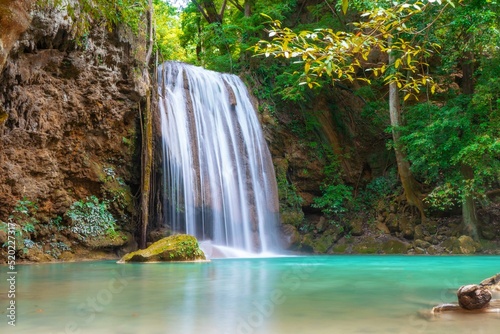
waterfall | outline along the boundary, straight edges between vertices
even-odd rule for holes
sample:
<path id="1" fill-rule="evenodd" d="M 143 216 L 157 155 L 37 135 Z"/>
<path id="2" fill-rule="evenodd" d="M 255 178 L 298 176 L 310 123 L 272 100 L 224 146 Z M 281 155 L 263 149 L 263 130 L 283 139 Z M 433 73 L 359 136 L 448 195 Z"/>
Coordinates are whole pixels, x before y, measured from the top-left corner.
<path id="1" fill-rule="evenodd" d="M 159 107 L 161 118 L 161 130 L 163 146 L 163 199 L 165 223 L 175 231 L 194 235 L 201 241 L 209 241 L 214 245 L 234 248 L 254 253 L 269 252 L 277 245 L 278 205 L 276 180 L 270 154 L 255 111 L 243 82 L 236 75 L 224 74 L 177 62 L 167 62 L 159 67 Z"/>

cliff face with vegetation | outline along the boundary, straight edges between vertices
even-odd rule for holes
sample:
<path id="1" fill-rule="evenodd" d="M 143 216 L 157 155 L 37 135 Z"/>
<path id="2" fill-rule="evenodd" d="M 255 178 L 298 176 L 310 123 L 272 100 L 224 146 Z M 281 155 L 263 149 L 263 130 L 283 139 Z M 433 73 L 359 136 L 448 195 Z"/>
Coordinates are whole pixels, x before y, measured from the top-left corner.
<path id="1" fill-rule="evenodd" d="M 184 61 L 218 71 L 238 73 L 256 97 L 259 115 L 274 161 L 279 190 L 282 227 L 286 249 L 319 253 L 449 253 L 498 252 L 500 233 L 498 117 L 499 70 L 497 2 L 480 1 L 453 8 L 434 9 L 423 17 L 416 11 L 415 27 L 434 21 L 446 28 L 428 31 L 443 49 L 429 59 L 428 71 L 442 84 L 434 96 L 423 86 L 418 100 L 411 96 L 402 104 L 405 123 L 396 129 L 425 206 L 421 212 L 407 200 L 398 175 L 391 130 L 385 80 L 360 67 L 356 73 L 373 81 L 371 85 L 348 82 L 331 82 L 323 72 L 321 86 L 311 89 L 299 84 L 304 74 L 303 64 L 290 59 L 257 57 L 251 51 L 260 40 L 272 40 L 266 31 L 270 16 L 297 30 L 331 27 L 342 31 L 363 20 L 362 12 L 376 7 L 376 2 L 351 3 L 346 14 L 329 1 L 246 1 L 240 6 L 228 6 L 224 1 L 218 14 L 212 10 L 221 3 L 205 0 L 200 7 L 191 1 L 181 16 L 164 1 L 154 0 L 157 23 L 155 41 L 160 59 Z M 16 222 L 20 256 L 35 261 L 111 254 L 139 236 L 138 202 L 133 196 L 140 193 L 140 116 L 146 105 L 148 88 L 142 76 L 147 55 L 144 22 L 146 1 L 68 1 L 70 5 L 86 6 L 85 10 L 101 12 L 99 18 L 62 8 L 32 7 L 34 1 L 0 0 L 0 222 Z M 373 51 L 366 62 L 390 66 L 385 56 Z M 457 49 L 456 39 L 465 34 L 468 53 L 462 45 Z M 0 244 L 5 243 L 7 224 L 0 225 Z M 471 222 L 477 225 L 477 233 L 470 233 Z M 154 241 L 166 231 L 157 232 Z"/>
<path id="2" fill-rule="evenodd" d="M 140 165 L 136 144 L 137 140 L 139 109 L 145 93 L 140 74 L 134 69 L 144 56 L 137 38 L 124 27 L 111 31 L 99 24 L 94 24 L 85 35 L 76 35 L 73 24 L 79 16 L 69 17 L 67 10 L 48 8 L 30 9 L 16 1 L 14 7 L 15 17 L 10 21 L 1 16 L 1 36 L 4 50 L 9 50 L 6 41 L 12 45 L 0 75 L 0 161 L 0 221 L 31 221 L 27 227 L 23 222 L 19 248 L 24 247 L 26 258 L 34 260 L 41 258 L 46 260 L 53 257 L 51 244 L 64 245 L 58 254 L 68 249 L 89 248 L 96 250 L 112 250 L 132 240 L 131 235 L 135 230 L 134 222 L 137 218 L 133 195 L 138 189 Z M 117 234 L 97 244 L 89 245 L 81 241 L 86 235 L 70 229 L 68 211 L 75 201 L 97 209 L 87 213 L 88 218 L 100 219 L 104 210 L 110 210 L 117 219 L 112 228 Z M 31 18 L 29 26 L 16 17 Z M 5 243 L 5 231 L 0 231 L 2 237 L 1 244 Z M 96 196 L 100 201 L 89 201 L 91 195 Z M 25 25 L 27 30 L 19 35 Z M 14 22 L 21 24 L 12 28 Z"/>

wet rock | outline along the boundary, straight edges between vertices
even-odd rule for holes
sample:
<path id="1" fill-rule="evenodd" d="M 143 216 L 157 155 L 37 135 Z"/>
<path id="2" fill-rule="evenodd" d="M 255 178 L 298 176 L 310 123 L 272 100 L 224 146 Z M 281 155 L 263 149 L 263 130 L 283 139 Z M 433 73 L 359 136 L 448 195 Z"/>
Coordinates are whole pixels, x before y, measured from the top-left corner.
<path id="1" fill-rule="evenodd" d="M 454 254 L 474 254 L 478 250 L 479 246 L 470 236 L 463 235 L 458 238 L 454 237 L 451 237 L 443 242 L 442 245 L 450 252 Z"/>
<path id="2" fill-rule="evenodd" d="M 393 237 L 384 235 L 378 238 L 368 237 L 358 241 L 359 243 L 353 245 L 352 250 L 353 253 L 364 254 L 406 254 L 410 247 L 407 243 Z"/>
<path id="3" fill-rule="evenodd" d="M 154 243 L 147 248 L 124 255 L 117 263 L 140 262 L 153 262 L 176 261 L 206 261 L 205 255 L 199 247 L 198 243 L 195 237 L 190 235 L 180 234 L 162 239 Z"/>
<path id="4" fill-rule="evenodd" d="M 431 245 L 431 246 L 427 248 L 427 253 L 430 255 L 442 254 L 444 252 L 444 248 L 435 245 Z"/>
<path id="5" fill-rule="evenodd" d="M 383 223 L 381 222 L 377 222 L 376 226 L 378 230 L 385 234 L 386 234 L 390 235 L 390 231 L 388 227 Z"/>
<path id="6" fill-rule="evenodd" d="M 432 245 L 428 242 L 420 239 L 418 239 L 414 241 L 414 245 L 417 247 L 421 248 L 426 249 L 430 246 Z"/>
<path id="7" fill-rule="evenodd" d="M 359 236 L 363 235 L 364 231 L 363 230 L 363 222 L 361 218 L 359 218 L 352 220 L 350 223 L 351 227 L 351 231 L 350 231 L 352 236 Z"/>
<path id="8" fill-rule="evenodd" d="M 313 252 L 314 250 L 314 235 L 313 233 L 309 233 L 304 235 L 303 235 L 301 240 L 300 245 L 298 248 L 298 250 L 306 252 Z"/>
<path id="9" fill-rule="evenodd" d="M 382 252 L 385 254 L 404 254 L 408 251 L 409 247 L 410 246 L 406 243 L 400 240 L 396 239 L 390 239 L 392 240 L 388 240 L 382 244 Z"/>
<path id="10" fill-rule="evenodd" d="M 492 297 L 491 291 L 487 287 L 473 284 L 460 287 L 457 292 L 458 301 L 460 306 L 465 309 L 470 310 L 474 310 L 484 308 L 488 304 Z"/>
<path id="11" fill-rule="evenodd" d="M 414 253 L 419 255 L 426 254 L 426 250 L 422 248 L 418 247 L 415 247 L 414 249 Z"/>
<path id="12" fill-rule="evenodd" d="M 418 224 L 420 225 L 415 226 L 414 231 L 414 239 L 423 239 L 425 237 L 425 233 L 424 228 L 422 224 Z"/>
<path id="13" fill-rule="evenodd" d="M 389 230 L 390 232 L 394 233 L 399 231 L 399 219 L 400 219 L 399 215 L 393 214 L 395 213 L 390 213 L 387 217 L 385 224 Z"/>
<path id="14" fill-rule="evenodd" d="M 313 249 L 315 253 L 322 254 L 326 253 L 332 246 L 336 238 L 336 234 L 326 234 L 315 240 L 315 241 L 313 245 Z"/>
<path id="15" fill-rule="evenodd" d="M 296 227 L 288 224 L 285 224 L 281 226 L 281 232 L 283 248 L 285 249 L 289 249 L 296 248 L 299 244 L 300 246 L 300 235 L 297 230 Z"/>
<path id="16" fill-rule="evenodd" d="M 458 240 L 460 249 L 463 255 L 464 254 L 471 254 L 475 253 L 479 246 L 470 236 L 463 235 L 458 238 Z"/>
<path id="17" fill-rule="evenodd" d="M 155 242 L 160 240 L 171 235 L 172 233 L 173 232 L 169 229 L 164 227 L 160 227 L 151 231 L 148 236 L 148 240 L 152 241 L 150 242 Z"/>
<path id="18" fill-rule="evenodd" d="M 400 219 L 399 224 L 399 228 L 402 233 L 403 237 L 410 240 L 414 238 L 414 226 L 406 216 L 401 216 Z"/>
<path id="19" fill-rule="evenodd" d="M 280 213 L 280 218 L 283 225 L 289 225 L 298 226 L 303 222 L 304 218 L 304 214 L 302 211 L 298 210 L 288 210 Z"/>

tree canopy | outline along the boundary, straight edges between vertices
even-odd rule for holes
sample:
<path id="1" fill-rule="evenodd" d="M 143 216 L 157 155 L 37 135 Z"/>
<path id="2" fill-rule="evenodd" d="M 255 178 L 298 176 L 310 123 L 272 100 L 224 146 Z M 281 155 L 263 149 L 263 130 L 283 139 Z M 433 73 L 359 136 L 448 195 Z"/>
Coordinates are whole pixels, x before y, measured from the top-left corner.
<path id="1" fill-rule="evenodd" d="M 500 3 L 496 0 L 407 0 L 403 1 L 319 0 L 205 0 L 187 1 L 184 8 L 176 9 L 160 0 L 156 0 L 158 48 L 164 59 L 184 60 L 210 69 L 241 74 L 256 84 L 254 94 L 264 102 L 263 107 L 272 113 L 281 106 L 285 111 L 287 103 L 303 104 L 332 86 L 347 88 L 362 96 L 367 107 L 386 111 L 386 123 L 390 128 L 393 138 L 386 143 L 395 151 L 400 179 L 408 201 L 422 211 L 446 210 L 462 205 L 464 220 L 474 226 L 476 205 L 488 201 L 487 194 L 500 188 L 500 17 Z M 351 187 L 343 187 L 342 178 L 329 178 L 321 205 L 325 212 L 341 212 L 325 203 L 343 203 L 354 200 Z M 314 124 L 314 115 L 304 113 L 304 127 Z"/>

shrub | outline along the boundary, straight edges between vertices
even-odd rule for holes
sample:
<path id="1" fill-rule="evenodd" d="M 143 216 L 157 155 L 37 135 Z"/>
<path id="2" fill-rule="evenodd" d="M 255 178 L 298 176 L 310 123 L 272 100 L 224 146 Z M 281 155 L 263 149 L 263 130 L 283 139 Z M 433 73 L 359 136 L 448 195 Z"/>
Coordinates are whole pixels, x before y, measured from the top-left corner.
<path id="1" fill-rule="evenodd" d="M 113 236 L 116 232 L 116 221 L 112 214 L 107 210 L 107 202 L 105 201 L 100 202 L 98 198 L 94 196 L 90 196 L 85 199 L 73 203 L 70 208 L 65 214 L 71 219 L 71 226 L 70 230 L 83 238 L 91 236 L 93 237 L 100 236 Z"/>

